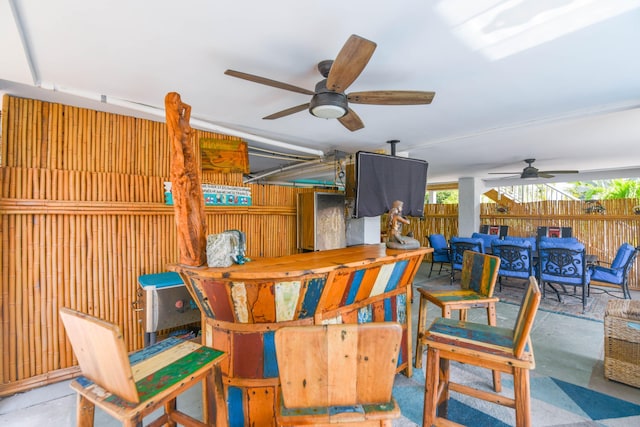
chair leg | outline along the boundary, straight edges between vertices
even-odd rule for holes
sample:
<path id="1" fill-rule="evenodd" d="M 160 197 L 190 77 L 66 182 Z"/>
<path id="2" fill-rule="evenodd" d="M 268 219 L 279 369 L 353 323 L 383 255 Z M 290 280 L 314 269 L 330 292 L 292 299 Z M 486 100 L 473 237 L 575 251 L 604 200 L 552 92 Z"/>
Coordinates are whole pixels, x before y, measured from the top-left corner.
<path id="1" fill-rule="evenodd" d="M 530 383 L 529 370 L 525 368 L 514 368 L 514 394 L 516 418 L 516 427 L 527 427 L 531 426 L 531 415 L 530 392 Z"/>
<path id="2" fill-rule="evenodd" d="M 177 407 L 177 403 L 176 398 L 175 398 L 166 402 L 164 405 L 165 414 L 167 414 L 168 418 L 166 424 L 169 427 L 176 427 L 176 422 L 172 420 L 171 415 L 172 413 L 176 411 Z"/>
<path id="3" fill-rule="evenodd" d="M 432 261 L 430 270 L 428 276 L 428 278 L 430 278 L 432 273 L 434 262 L 435 261 Z"/>
<path id="4" fill-rule="evenodd" d="M 423 413 L 423 426 L 430 426 L 435 425 L 438 402 L 439 376 L 439 350 L 428 346 L 427 355 L 427 361 L 425 387 L 425 393 Z"/>
<path id="5" fill-rule="evenodd" d="M 436 392 L 439 394 L 437 408 L 437 416 L 440 417 L 446 418 L 448 414 L 448 406 L 450 394 L 449 388 L 450 372 L 450 360 L 448 359 L 439 357 L 439 388 Z"/>
<path id="6" fill-rule="evenodd" d="M 424 334 L 426 330 L 428 301 L 421 293 L 420 296 L 420 300 L 418 317 L 416 345 L 414 364 L 415 368 L 422 368 L 422 357 L 424 349 L 423 341 L 424 337 Z"/>
<path id="7" fill-rule="evenodd" d="M 204 379 L 202 383 L 203 387 L 203 419 L 205 423 L 217 426 L 226 426 L 228 422 L 227 406 L 222 381 L 221 365 L 216 364 L 208 375 Z"/>
<path id="8" fill-rule="evenodd" d="M 497 326 L 497 317 L 495 304 L 491 303 L 487 305 L 487 320 L 489 325 L 493 326 Z M 492 371 L 493 377 L 493 384 L 495 392 L 500 393 L 501 391 L 501 373 L 497 370 Z"/>
<path id="9" fill-rule="evenodd" d="M 628 283 L 625 279 L 625 282 L 624 280 L 621 286 L 623 286 L 622 287 L 624 299 L 631 299 L 630 290 L 629 292 Z"/>
<path id="10" fill-rule="evenodd" d="M 438 274 L 440 275 L 442 271 L 443 265 L 444 263 L 441 262 L 440 265 L 439 273 Z"/>
<path id="11" fill-rule="evenodd" d="M 82 395 L 78 393 L 77 398 L 76 419 L 77 417 L 76 425 L 79 427 L 93 427 L 94 423 L 95 405 L 91 401 L 87 399 Z"/>

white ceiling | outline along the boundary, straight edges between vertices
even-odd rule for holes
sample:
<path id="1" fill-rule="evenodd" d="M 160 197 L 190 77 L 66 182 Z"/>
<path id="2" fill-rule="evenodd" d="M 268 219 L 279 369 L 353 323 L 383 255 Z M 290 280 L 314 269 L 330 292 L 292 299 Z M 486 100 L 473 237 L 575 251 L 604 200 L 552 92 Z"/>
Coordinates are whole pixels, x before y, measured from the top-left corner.
<path id="1" fill-rule="evenodd" d="M 100 0 L 0 0 L 0 92 L 66 103 L 164 121 L 163 105 L 165 93 L 176 91 L 192 108 L 192 126 L 242 136 L 252 146 L 313 158 L 322 154 L 329 159 L 336 150 L 348 153 L 391 149 L 388 140 L 398 140 L 397 153 L 429 161 L 428 183 L 453 182 L 464 176 L 514 183 L 508 176 L 488 173 L 522 170 L 525 158 L 537 158 L 535 165 L 541 170 L 578 169 L 581 175 L 559 175 L 562 181 L 594 178 L 640 176 L 640 54 L 640 0 L 448 0 L 430 1 L 346 0 L 304 1 L 297 0 L 247 1 Z M 275 120 L 262 120 L 264 116 L 310 101 L 308 96 L 224 75 L 228 67 L 312 90 L 322 77 L 315 67 L 320 60 L 333 59 L 352 33 L 378 43 L 370 62 L 346 92 L 377 90 L 416 90 L 437 92 L 432 105 L 397 106 L 351 105 L 365 124 L 365 128 L 351 133 L 336 120 L 321 120 L 304 111 Z M 274 166 L 273 162 L 252 155 L 250 159 L 254 176 Z M 274 173 L 269 179 L 291 179 Z"/>

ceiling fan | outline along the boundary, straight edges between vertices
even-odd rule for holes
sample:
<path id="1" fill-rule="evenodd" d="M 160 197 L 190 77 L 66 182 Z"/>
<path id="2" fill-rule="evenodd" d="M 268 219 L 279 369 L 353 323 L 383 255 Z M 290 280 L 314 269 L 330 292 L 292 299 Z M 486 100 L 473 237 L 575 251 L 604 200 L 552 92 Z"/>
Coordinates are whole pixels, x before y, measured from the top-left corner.
<path id="1" fill-rule="evenodd" d="M 554 177 L 557 174 L 575 174 L 580 172 L 577 170 L 561 170 L 541 171 L 531 165 L 535 162 L 535 159 L 525 159 L 524 162 L 528 164 L 521 172 L 490 172 L 490 174 L 507 174 L 509 175 L 520 174 L 520 178 L 525 179 L 550 178 Z"/>
<path id="2" fill-rule="evenodd" d="M 336 117 L 344 127 L 351 131 L 355 131 L 364 127 L 363 121 L 347 104 L 407 105 L 430 104 L 435 96 L 435 92 L 414 91 L 393 91 L 389 90 L 354 92 L 345 95 L 345 90 L 351 85 L 364 69 L 373 54 L 376 47 L 375 43 L 356 35 L 351 35 L 334 60 L 324 60 L 318 63 L 318 69 L 324 79 L 317 83 L 314 91 L 263 77 L 228 69 L 225 74 L 231 76 L 278 88 L 313 96 L 310 102 L 289 108 L 262 118 L 269 120 L 281 118 L 308 109 L 313 116 L 327 119 Z"/>

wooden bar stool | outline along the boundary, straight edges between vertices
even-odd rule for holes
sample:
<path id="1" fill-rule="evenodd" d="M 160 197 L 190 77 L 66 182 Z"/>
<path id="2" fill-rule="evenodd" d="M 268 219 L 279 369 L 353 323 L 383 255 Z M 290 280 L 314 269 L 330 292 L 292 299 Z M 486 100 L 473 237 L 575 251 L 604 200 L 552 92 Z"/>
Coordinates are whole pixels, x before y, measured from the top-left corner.
<path id="1" fill-rule="evenodd" d="M 417 289 L 420 294 L 420 303 L 418 317 L 418 326 L 416 344 L 415 360 L 414 364 L 416 368 L 422 368 L 422 358 L 425 342 L 428 301 L 441 308 L 442 317 L 450 319 L 452 310 L 459 310 L 459 317 L 460 321 L 467 321 L 467 309 L 478 308 L 484 308 L 487 312 L 487 320 L 489 325 L 496 326 L 496 309 L 495 304 L 500 300 L 493 295 L 500 265 L 500 259 L 494 256 L 471 251 L 465 251 L 463 257 L 461 279 L 461 287 L 453 290 L 429 291 L 422 288 Z M 495 392 L 501 391 L 500 371 L 494 371 L 493 380 Z"/>
<path id="2" fill-rule="evenodd" d="M 219 367 L 219 363 L 227 357 L 225 353 L 196 343 L 175 338 L 169 338 L 128 356 L 119 326 L 68 308 L 61 308 L 59 312 L 83 375 L 72 382 L 71 387 L 78 393 L 77 408 L 77 426 L 93 426 L 96 405 L 128 427 L 142 424 L 143 418 L 157 409 L 164 407 L 164 413 L 150 424 L 154 426 L 164 425 L 175 426 L 177 422 L 187 427 L 212 425 L 227 426 L 227 413 Z M 203 385 L 203 422 L 177 410 L 176 397 L 199 382 Z"/>
<path id="3" fill-rule="evenodd" d="M 446 419 L 449 393 L 453 391 L 515 409 L 517 427 L 531 426 L 530 389 L 529 371 L 535 367 L 533 352 L 529 336 L 540 301 L 541 295 L 535 277 L 530 277 L 529 284 L 513 329 L 460 321 L 444 318 L 437 318 L 426 333 L 425 343 L 428 347 L 423 426 L 442 425 L 458 425 Z M 514 383 L 514 399 L 488 391 L 453 382 L 450 378 L 450 361 L 458 362 L 500 371 L 513 375 Z"/>
<path id="4" fill-rule="evenodd" d="M 398 363 L 398 356 L 402 338 L 401 325 L 392 321 L 360 324 L 338 324 L 279 328 L 274 335 L 281 388 L 276 409 L 278 426 L 299 426 L 303 425 L 328 426 L 358 425 L 372 427 L 391 427 L 392 419 L 400 417 L 400 409 L 392 396 L 392 389 Z"/>

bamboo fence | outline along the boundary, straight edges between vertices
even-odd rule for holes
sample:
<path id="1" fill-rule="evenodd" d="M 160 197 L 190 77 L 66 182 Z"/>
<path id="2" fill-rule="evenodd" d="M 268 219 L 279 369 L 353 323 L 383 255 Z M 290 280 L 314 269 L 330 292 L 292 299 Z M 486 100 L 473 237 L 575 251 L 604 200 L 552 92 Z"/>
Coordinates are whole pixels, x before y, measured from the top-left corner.
<path id="1" fill-rule="evenodd" d="M 76 373 L 73 353 L 58 315 L 59 307 L 67 306 L 111 321 L 121 326 L 129 351 L 142 348 L 144 333 L 132 305 L 136 298 L 139 275 L 166 271 L 165 266 L 178 260 L 173 206 L 165 205 L 164 184 L 170 177 L 170 147 L 166 124 L 63 105 L 4 95 L 0 152 L 0 308 L 0 396 L 70 377 Z M 206 207 L 208 233 L 215 233 L 229 229 L 239 229 L 247 234 L 247 256 L 268 258 L 296 252 L 296 193 L 313 190 L 251 184 L 253 206 L 237 207 Z M 202 174 L 202 183 L 242 186 L 242 174 L 225 174 L 208 171 Z M 199 159 L 199 138 L 235 139 L 228 136 L 195 130 L 193 138 L 194 152 Z"/>

